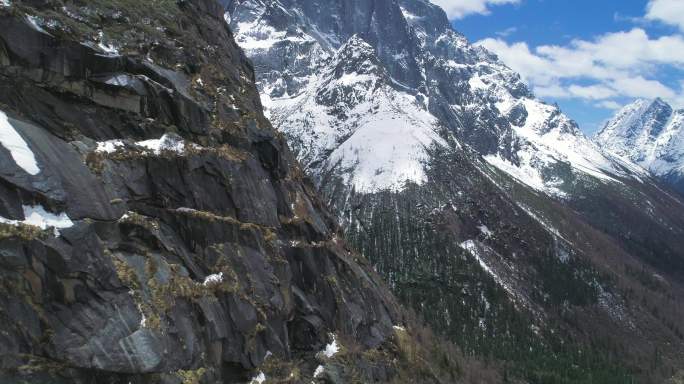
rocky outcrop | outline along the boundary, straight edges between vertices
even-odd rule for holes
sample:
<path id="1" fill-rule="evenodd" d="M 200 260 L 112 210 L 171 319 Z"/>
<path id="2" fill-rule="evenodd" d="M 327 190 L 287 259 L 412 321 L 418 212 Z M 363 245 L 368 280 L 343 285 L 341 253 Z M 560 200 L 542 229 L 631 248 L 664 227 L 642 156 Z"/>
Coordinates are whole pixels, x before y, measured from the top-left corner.
<path id="1" fill-rule="evenodd" d="M 399 307 L 361 256 L 350 250 L 339 236 L 339 229 L 305 178 L 285 142 L 262 115 L 252 67 L 235 44 L 222 16 L 222 8 L 213 0 L 144 2 L 100 1 L 22 1 L 0 3 L 0 118 L 0 203 L 0 321 L 5 325 L 0 333 L 0 381 L 67 383 L 118 382 L 152 383 L 243 382 L 254 376 L 259 383 L 267 366 L 294 383 L 313 378 L 317 352 L 333 344 L 344 352 L 399 348 L 397 325 L 406 322 Z M 331 363 L 317 374 L 343 382 L 351 373 L 367 380 L 387 380 L 404 369 L 388 351 L 359 358 L 358 367 Z"/>

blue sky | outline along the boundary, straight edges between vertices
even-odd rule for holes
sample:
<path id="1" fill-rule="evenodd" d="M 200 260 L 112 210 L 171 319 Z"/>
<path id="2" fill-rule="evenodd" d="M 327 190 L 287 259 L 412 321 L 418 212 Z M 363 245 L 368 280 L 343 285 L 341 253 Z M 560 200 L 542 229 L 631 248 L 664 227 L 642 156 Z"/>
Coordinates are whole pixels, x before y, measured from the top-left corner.
<path id="1" fill-rule="evenodd" d="M 511 67 L 522 75 L 539 97 L 549 102 L 557 102 L 566 114 L 577 121 L 585 132 L 592 133 L 621 106 L 637 98 L 661 97 L 678 107 L 684 107 L 684 0 L 432 0 L 447 11 L 456 29 L 466 35 L 470 41 L 480 44 L 495 52 Z"/>

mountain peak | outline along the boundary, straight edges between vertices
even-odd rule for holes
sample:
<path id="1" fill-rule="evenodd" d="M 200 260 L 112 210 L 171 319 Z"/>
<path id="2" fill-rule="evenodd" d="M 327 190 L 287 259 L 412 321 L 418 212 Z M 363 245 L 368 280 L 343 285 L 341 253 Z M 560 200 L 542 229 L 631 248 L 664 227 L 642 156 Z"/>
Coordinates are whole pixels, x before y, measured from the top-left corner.
<path id="1" fill-rule="evenodd" d="M 335 77 L 338 78 L 346 74 L 372 74 L 381 76 L 383 71 L 379 60 L 376 55 L 374 48 L 356 33 L 343 44 L 335 55 L 334 59 L 335 73 Z"/>
<path id="2" fill-rule="evenodd" d="M 647 136 L 656 137 L 660 135 L 665 127 L 673 112 L 672 107 L 660 98 L 654 99 L 639 99 L 625 106 L 617 112 L 615 116 L 605 124 L 604 128 L 597 134 L 598 141 L 603 144 L 609 144 L 618 140 L 635 145 L 639 142 L 645 140 Z"/>
<path id="3" fill-rule="evenodd" d="M 373 47 L 364 39 L 358 34 L 354 34 L 340 47 L 339 52 L 350 52 L 355 54 L 366 53 L 374 53 Z"/>
<path id="4" fill-rule="evenodd" d="M 638 99 L 619 110 L 597 135 L 596 140 L 602 147 L 627 158 L 648 169 L 657 176 L 671 175 L 673 173 L 681 174 L 684 166 L 684 126 L 683 121 L 684 111 L 674 110 L 670 104 L 660 98 L 653 99 Z"/>

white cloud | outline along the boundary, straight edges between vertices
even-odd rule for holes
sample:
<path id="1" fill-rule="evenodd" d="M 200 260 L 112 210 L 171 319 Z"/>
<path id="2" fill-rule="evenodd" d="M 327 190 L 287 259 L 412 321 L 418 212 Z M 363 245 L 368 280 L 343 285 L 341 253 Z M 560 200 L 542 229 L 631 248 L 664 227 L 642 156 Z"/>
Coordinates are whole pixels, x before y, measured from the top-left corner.
<path id="1" fill-rule="evenodd" d="M 592 40 L 575 40 L 564 46 L 548 45 L 531 48 L 524 42 L 509 43 L 497 38 L 489 38 L 476 43 L 496 53 L 509 67 L 518 72 L 534 89 L 540 97 L 573 98 L 588 100 L 605 100 L 621 97 L 661 97 L 669 99 L 682 99 L 675 90 L 653 78 L 662 69 L 681 71 L 684 66 L 684 36 L 676 34 L 651 39 L 642 28 L 635 28 L 629 31 L 609 33 L 599 36 Z M 678 0 L 683 4 L 684 0 Z"/>
<path id="2" fill-rule="evenodd" d="M 609 100 L 605 100 L 595 104 L 596 107 L 606 109 L 612 110 L 616 110 L 622 108 L 622 105 L 614 101 Z"/>
<path id="3" fill-rule="evenodd" d="M 557 84 L 551 84 L 549 85 L 538 85 L 534 87 L 535 92 L 538 97 L 547 98 L 545 97 L 558 98 L 567 98 L 571 97 L 570 92 L 565 88 Z"/>
<path id="4" fill-rule="evenodd" d="M 488 38 L 474 44 L 480 45 L 497 54 L 504 63 L 517 72 L 527 81 L 535 85 L 550 85 L 556 77 L 552 61 L 540 55 L 533 53 L 525 42 L 520 42 L 509 44 L 501 39 Z"/>
<path id="5" fill-rule="evenodd" d="M 517 32 L 518 28 L 516 27 L 510 27 L 500 31 L 496 32 L 496 36 L 497 35 L 501 37 L 507 37 L 516 32 Z"/>
<path id="6" fill-rule="evenodd" d="M 656 80 L 648 80 L 640 76 L 630 78 L 620 78 L 613 81 L 613 87 L 619 91 L 624 96 L 635 98 L 654 98 L 658 97 L 672 99 L 678 96 L 676 92 Z"/>
<path id="7" fill-rule="evenodd" d="M 514 4 L 520 3 L 520 0 L 430 0 L 435 4 L 443 8 L 450 19 L 459 19 L 471 14 L 489 14 L 489 6 L 493 5 Z"/>
<path id="8" fill-rule="evenodd" d="M 574 84 L 567 87 L 570 94 L 576 97 L 585 99 L 598 100 L 607 99 L 613 97 L 617 95 L 616 91 L 610 87 L 603 85 L 597 85 L 583 86 Z"/>
<path id="9" fill-rule="evenodd" d="M 645 20 L 658 21 L 671 25 L 679 27 L 682 30 L 684 30 L 684 1 L 680 0 L 650 0 L 647 6 Z"/>

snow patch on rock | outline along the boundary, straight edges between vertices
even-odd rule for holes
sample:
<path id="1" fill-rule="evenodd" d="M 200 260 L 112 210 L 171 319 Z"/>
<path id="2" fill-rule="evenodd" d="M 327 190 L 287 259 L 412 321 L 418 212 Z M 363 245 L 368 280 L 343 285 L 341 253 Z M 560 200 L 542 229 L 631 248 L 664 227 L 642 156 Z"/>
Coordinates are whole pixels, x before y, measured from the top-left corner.
<path id="1" fill-rule="evenodd" d="M 250 384 L 262 384 L 266 381 L 266 377 L 264 373 L 260 371 L 258 374 L 251 379 Z"/>
<path id="2" fill-rule="evenodd" d="M 36 175 L 41 172 L 33 153 L 26 142 L 9 121 L 8 116 L 2 111 L 0 111 L 0 144 L 9 151 L 15 163 L 30 175 Z"/>
<path id="3" fill-rule="evenodd" d="M 26 18 L 30 25 L 33 29 L 44 34 L 48 35 L 52 35 L 44 29 L 41 25 L 42 21 L 38 17 L 31 15 L 27 15 Z M 8 4 L 4 6 L 9 6 L 9 4 Z"/>
<path id="4" fill-rule="evenodd" d="M 528 215 L 540 224 L 547 232 L 556 237 L 559 238 L 568 243 L 572 243 L 570 241 L 563 237 L 559 230 L 553 226 L 545 219 L 536 214 L 528 207 L 522 204 L 517 203 L 518 207 L 522 209 Z"/>
<path id="5" fill-rule="evenodd" d="M 141 319 L 139 324 L 139 328 L 145 328 L 147 324 L 147 318 L 142 308 L 142 304 L 138 304 L 138 309 L 141 316 Z"/>
<path id="6" fill-rule="evenodd" d="M 203 285 L 206 286 L 219 284 L 223 282 L 223 272 L 219 272 L 221 273 L 208 275 L 204 280 Z"/>
<path id="7" fill-rule="evenodd" d="M 161 138 L 157 139 L 153 139 L 142 141 L 137 142 L 136 145 L 144 148 L 150 151 L 156 155 L 160 154 L 164 151 L 169 151 L 181 155 L 185 154 L 185 149 L 186 143 L 179 136 L 171 134 L 164 134 Z"/>
<path id="8" fill-rule="evenodd" d="M 106 140 L 108 141 L 99 142 L 97 143 L 97 147 L 95 151 L 101 153 L 113 153 L 117 151 L 119 149 L 124 147 L 124 144 L 122 140 Z"/>
<path id="9" fill-rule="evenodd" d="M 518 181 L 530 187 L 535 190 L 559 197 L 565 197 L 565 193 L 556 186 L 556 183 L 545 181 L 540 171 L 539 167 L 535 167 L 529 157 L 526 162 L 522 162 L 518 165 L 513 164 L 510 160 L 504 158 L 499 154 L 483 156 L 486 162 L 499 169 Z M 528 154 L 531 152 L 526 152 L 522 154 Z"/>
<path id="10" fill-rule="evenodd" d="M 250 21 L 242 21 L 233 27 L 236 32 L 235 38 L 240 47 L 247 51 L 262 51 L 267 50 L 280 43 L 287 42 L 297 43 L 304 42 L 311 42 L 316 41 L 310 36 L 300 31 L 295 32 L 279 30 L 270 25 L 264 17 L 264 12 L 253 15 Z M 227 12 L 223 18 L 229 25 L 232 19 Z"/>
<path id="11" fill-rule="evenodd" d="M 104 36 L 104 32 L 99 30 L 98 34 L 98 38 L 99 40 L 97 46 L 105 55 L 110 56 L 120 56 L 119 50 L 111 43 L 109 43 L 105 42 Z"/>
<path id="12" fill-rule="evenodd" d="M 57 215 L 53 213 L 46 211 L 44 207 L 40 205 L 31 206 L 29 205 L 23 205 L 24 220 L 12 220 L 0 216 L 0 222 L 5 224 L 18 225 L 23 224 L 37 227 L 43 230 L 50 228 L 54 228 L 54 232 L 55 236 L 59 236 L 59 229 L 71 228 L 74 224 L 67 214 L 63 212 Z"/>
<path id="13" fill-rule="evenodd" d="M 331 333 L 330 335 L 329 335 L 332 340 L 329 344 L 326 345 L 324 349 L 320 352 L 320 355 L 325 357 L 327 358 L 331 358 L 339 352 L 339 346 L 337 342 L 337 338 L 336 335 Z"/>
<path id="14" fill-rule="evenodd" d="M 483 225 L 479 225 L 478 228 L 482 234 L 486 237 L 491 237 L 493 234 L 489 228 L 486 225 L 482 224 Z"/>

